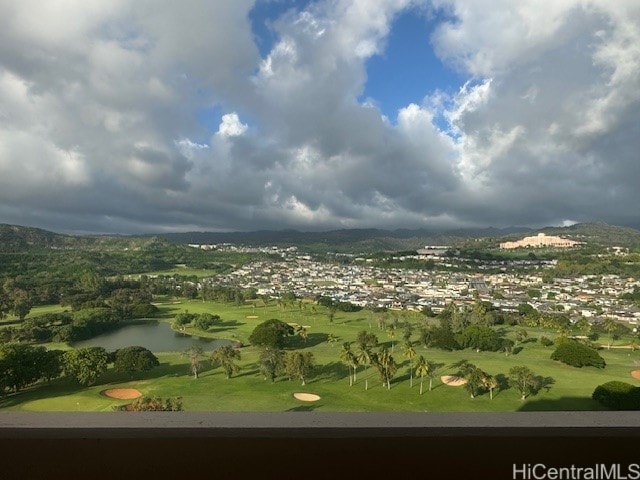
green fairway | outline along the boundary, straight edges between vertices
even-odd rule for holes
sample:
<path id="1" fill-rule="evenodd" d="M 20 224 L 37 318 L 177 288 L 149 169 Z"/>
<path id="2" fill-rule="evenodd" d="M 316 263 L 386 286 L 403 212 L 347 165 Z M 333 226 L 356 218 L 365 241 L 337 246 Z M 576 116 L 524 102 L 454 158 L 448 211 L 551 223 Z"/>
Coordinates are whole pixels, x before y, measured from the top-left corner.
<path id="1" fill-rule="evenodd" d="M 32 308 L 26 318 L 32 318 L 41 315 L 49 313 L 60 313 L 66 311 L 70 311 L 72 307 L 64 307 L 57 304 L 56 305 L 52 305 L 36 306 Z M 7 323 L 15 322 L 18 318 L 17 316 L 9 314 L 4 321 Z"/>
<path id="2" fill-rule="evenodd" d="M 146 275 L 150 277 L 157 276 L 171 276 L 178 275 L 186 277 L 196 277 L 201 278 L 213 276 L 218 273 L 214 270 L 210 269 L 190 268 L 185 266 L 177 265 L 174 267 L 176 268 L 133 274 L 126 275 L 126 278 L 139 279 L 141 275 Z"/>
<path id="3" fill-rule="evenodd" d="M 170 321 L 180 312 L 218 314 L 223 321 L 205 333 L 189 328 L 185 332 L 204 336 L 237 340 L 248 346 L 248 338 L 255 326 L 267 319 L 274 318 L 307 327 L 308 335 L 306 342 L 299 336 L 291 337 L 289 349 L 298 348 L 312 352 L 317 366 L 304 387 L 297 381 L 279 377 L 275 383 L 264 379 L 258 369 L 258 347 L 246 346 L 241 349 L 240 372 L 227 379 L 221 369 L 213 369 L 207 359 L 203 360 L 203 371 L 197 380 L 189 375 L 188 359 L 179 352 L 156 352 L 161 366 L 135 379 L 129 379 L 110 370 L 93 386 L 86 388 L 75 386 L 65 377 L 3 398 L 0 403 L 4 410 L 44 411 L 104 411 L 129 402 L 110 399 L 99 393 L 106 388 L 136 388 L 146 395 L 165 397 L 182 396 L 185 410 L 194 411 L 282 411 L 309 410 L 330 412 L 355 411 L 478 412 L 532 410 L 598 410 L 600 406 L 590 398 L 595 387 L 610 380 L 618 380 L 640 385 L 630 374 L 640 360 L 640 352 L 621 348 L 604 349 L 599 352 L 608 364 L 604 369 L 572 367 L 550 360 L 553 347 L 545 347 L 533 340 L 543 334 L 552 338 L 554 333 L 535 328 L 527 328 L 529 336 L 519 353 L 507 356 L 499 352 L 478 352 L 469 349 L 451 352 L 414 345 L 417 355 L 444 365 L 433 383 L 433 390 L 428 392 L 428 379 L 424 378 L 424 394 L 419 396 L 420 379 L 414 376 L 412 389 L 409 380 L 409 361 L 403 354 L 401 329 L 392 341 L 386 332 L 378 330 L 376 318 L 367 311 L 351 313 L 337 312 L 331 324 L 325 308 L 309 303 L 283 309 L 275 305 L 264 306 L 262 302 L 237 306 L 194 300 L 163 299 L 159 306 L 164 321 Z M 391 350 L 393 341 L 393 356 L 400 367 L 389 389 L 384 388 L 375 368 L 358 367 L 356 384 L 349 386 L 348 368 L 339 358 L 342 342 L 353 341 L 360 330 L 370 330 Z M 457 373 L 453 363 L 465 359 L 504 381 L 503 386 L 495 390 L 493 401 L 488 392 L 471 399 L 464 387 L 454 387 L 442 383 L 439 376 Z M 526 364 L 536 375 L 547 378 L 546 387 L 522 401 L 517 391 L 505 384 L 510 367 Z M 310 392 L 322 397 L 316 402 L 303 402 L 292 397 L 295 392 Z M 416 322 L 422 315 L 404 312 L 404 318 Z M 328 333 L 337 336 L 340 340 L 333 345 L 327 342 Z M 504 326 L 509 337 L 514 338 L 515 329 Z"/>

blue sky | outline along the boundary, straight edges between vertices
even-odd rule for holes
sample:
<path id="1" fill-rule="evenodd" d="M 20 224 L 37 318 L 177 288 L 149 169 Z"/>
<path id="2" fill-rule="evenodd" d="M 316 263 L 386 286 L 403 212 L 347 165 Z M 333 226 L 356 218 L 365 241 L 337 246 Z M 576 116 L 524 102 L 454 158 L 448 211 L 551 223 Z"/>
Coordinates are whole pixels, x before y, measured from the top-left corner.
<path id="1" fill-rule="evenodd" d="M 640 3 L 636 0 L 601 2 L 534 0 L 198 0 L 141 2 L 134 0 L 45 2 L 0 0 L 0 222 L 37 226 L 54 230 L 114 233 L 202 230 L 377 228 L 449 228 L 559 225 L 594 220 L 638 227 L 640 134 Z"/>
<path id="2" fill-rule="evenodd" d="M 445 18 L 442 11 L 429 13 L 422 9 L 413 8 L 401 13 L 393 22 L 384 52 L 369 59 L 367 63 L 367 85 L 362 97 L 373 99 L 383 113 L 390 119 L 394 119 L 400 109 L 412 103 L 421 104 L 426 96 L 440 90 L 452 95 L 464 84 L 465 78 L 446 65 L 436 56 L 431 44 L 430 37 L 436 25 L 440 24 Z M 442 123 L 441 128 L 447 128 Z"/>
<path id="3" fill-rule="evenodd" d="M 450 95 L 455 93 L 466 81 L 465 77 L 443 63 L 436 55 L 431 44 L 430 37 L 435 27 L 444 21 L 452 19 L 443 9 L 412 7 L 398 14 L 393 20 L 390 33 L 385 42 L 384 51 L 371 57 L 366 63 L 367 80 L 364 91 L 358 100 L 373 102 L 387 118 L 394 122 L 398 111 L 411 103 L 421 104 L 426 96 L 440 90 Z M 312 1 L 282 0 L 263 0 L 256 3 L 250 13 L 251 26 L 261 56 L 266 57 L 278 40 L 278 36 L 271 25 L 287 12 L 304 10 Z M 221 116 L 215 117 L 216 112 L 212 112 L 213 118 L 201 117 L 208 124 L 215 123 Z M 442 118 L 438 118 L 439 126 L 445 130 L 447 126 Z"/>

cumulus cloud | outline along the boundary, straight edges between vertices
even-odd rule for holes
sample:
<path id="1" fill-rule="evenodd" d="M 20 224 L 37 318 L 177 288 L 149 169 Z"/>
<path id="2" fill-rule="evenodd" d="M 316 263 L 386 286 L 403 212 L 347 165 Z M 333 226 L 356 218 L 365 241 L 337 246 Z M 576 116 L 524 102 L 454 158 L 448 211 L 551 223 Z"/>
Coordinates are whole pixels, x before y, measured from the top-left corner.
<path id="1" fill-rule="evenodd" d="M 234 137 L 243 135 L 247 130 L 248 126 L 241 123 L 238 115 L 234 112 L 235 113 L 226 114 L 222 116 L 222 122 L 220 125 L 217 133 L 222 136 L 229 137 Z"/>
<path id="2" fill-rule="evenodd" d="M 254 0 L 169 2 L 140 0 L 42 2 L 0 0 L 0 221 L 32 224 L 63 230 L 131 232 L 190 229 L 218 229 L 463 226 L 561 223 L 596 219 L 638 225 L 640 221 L 630 206 L 638 203 L 640 111 L 640 7 L 635 0 L 567 0 L 563 2 L 463 0 L 319 0 L 301 8 L 291 8 L 270 24 L 277 40 L 265 56 L 260 57 L 248 17 Z M 359 101 L 367 82 L 367 60 L 383 53 L 397 15 L 417 7 L 430 9 L 437 21 L 430 42 L 441 61 L 468 80 L 454 96 L 426 90 L 424 102 L 407 105 L 393 118 L 384 117 L 372 101 Z M 202 110 L 222 113 L 214 122 L 200 122 Z"/>

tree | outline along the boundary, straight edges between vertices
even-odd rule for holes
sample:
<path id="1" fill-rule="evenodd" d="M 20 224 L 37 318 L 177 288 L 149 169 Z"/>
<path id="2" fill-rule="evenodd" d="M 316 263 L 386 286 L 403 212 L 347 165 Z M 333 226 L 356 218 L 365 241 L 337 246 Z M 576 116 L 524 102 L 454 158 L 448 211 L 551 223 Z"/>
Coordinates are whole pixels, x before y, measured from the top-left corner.
<path id="1" fill-rule="evenodd" d="M 259 359 L 259 368 L 265 379 L 269 379 L 273 382 L 275 382 L 275 378 L 281 373 L 284 365 L 284 352 L 279 349 L 267 347 L 261 352 Z"/>
<path id="2" fill-rule="evenodd" d="M 277 319 L 271 319 L 257 325 L 250 336 L 249 341 L 253 344 L 258 346 L 267 347 L 274 349 L 281 349 L 284 345 L 286 337 L 294 334 L 294 329 L 288 324 Z"/>
<path id="3" fill-rule="evenodd" d="M 482 380 L 484 388 L 488 389 L 490 393 L 490 398 L 492 401 L 493 397 L 493 390 L 499 386 L 497 379 L 493 376 L 487 374 Z"/>
<path id="4" fill-rule="evenodd" d="M 301 385 L 306 385 L 306 381 L 305 378 L 314 366 L 314 360 L 312 352 L 304 352 L 294 351 L 285 355 L 284 360 L 284 365 L 286 373 L 291 377 L 298 377 L 301 381 Z"/>
<path id="5" fill-rule="evenodd" d="M 298 337 L 299 335 L 303 340 L 303 341 L 305 344 L 306 345 L 308 337 L 308 332 L 307 328 L 303 327 L 299 327 L 297 330 Z"/>
<path id="6" fill-rule="evenodd" d="M 107 370 L 108 362 L 108 355 L 105 349 L 101 347 L 87 347 L 66 351 L 63 355 L 63 368 L 66 376 L 74 379 L 80 384 L 84 386 L 89 386 L 94 384 L 97 380 L 99 376 Z"/>
<path id="7" fill-rule="evenodd" d="M 613 342 L 613 334 L 618 328 L 618 324 L 613 319 L 609 318 L 608 318 L 603 322 L 602 326 L 605 331 L 609 334 L 610 338 L 610 339 L 607 344 L 607 349 L 610 349 Z"/>
<path id="8" fill-rule="evenodd" d="M 395 341 L 394 342 L 395 336 L 395 329 L 393 326 L 387 330 L 387 333 L 388 337 L 391 341 L 391 351 L 393 354 L 394 349 Z"/>
<path id="9" fill-rule="evenodd" d="M 416 375 L 420 376 L 420 395 L 424 394 L 423 393 L 423 380 L 425 376 L 429 373 L 429 367 L 427 362 L 422 355 L 418 359 L 416 365 Z"/>
<path id="10" fill-rule="evenodd" d="M 32 307 L 32 301 L 27 291 L 17 288 L 11 292 L 10 297 L 10 312 L 19 317 L 20 321 L 24 321 L 25 317 L 30 311 Z"/>
<path id="11" fill-rule="evenodd" d="M 201 370 L 201 360 L 204 353 L 202 348 L 198 345 L 194 345 L 184 351 L 184 355 L 188 356 L 189 362 L 189 368 L 195 379 L 198 379 L 198 374 Z"/>
<path id="12" fill-rule="evenodd" d="M 575 325 L 581 333 L 585 336 L 589 336 L 589 335 L 592 331 L 592 326 L 588 319 L 584 317 L 581 317 L 576 323 Z"/>
<path id="13" fill-rule="evenodd" d="M 151 351 L 141 346 L 131 346 L 120 349 L 115 352 L 114 369 L 118 372 L 125 373 L 132 377 L 137 373 L 151 370 L 155 367 L 159 366 L 159 360 Z"/>
<path id="14" fill-rule="evenodd" d="M 429 391 L 433 390 L 432 389 L 432 385 L 433 381 L 438 375 L 439 370 L 444 364 L 431 361 L 427 361 L 427 375 L 429 378 Z"/>
<path id="15" fill-rule="evenodd" d="M 473 348 L 478 352 L 482 350 L 491 351 L 496 351 L 500 349 L 501 343 L 501 339 L 497 332 L 488 326 L 477 324 L 472 324 L 465 328 L 462 333 L 457 336 L 458 342 L 460 345 L 466 348 Z"/>
<path id="16" fill-rule="evenodd" d="M 359 350 L 356 357 L 358 364 L 365 366 L 365 373 L 366 375 L 366 370 L 368 366 L 371 362 L 371 351 L 365 346 L 359 346 Z M 368 376 L 365 376 L 365 390 L 368 390 Z"/>
<path id="17" fill-rule="evenodd" d="M 185 313 L 180 313 L 175 316 L 172 326 L 180 330 L 184 330 L 186 325 L 192 322 L 194 315 L 187 312 L 183 312 Z"/>
<path id="18" fill-rule="evenodd" d="M 465 384 L 465 388 L 473 399 L 484 387 L 484 378 L 488 375 L 475 365 L 465 361 L 462 365 L 461 372 L 467 382 Z"/>
<path id="19" fill-rule="evenodd" d="M 412 325 L 408 322 L 406 322 L 404 326 L 403 335 L 403 339 L 405 342 L 409 342 L 413 333 L 414 329 L 413 325 Z"/>
<path id="20" fill-rule="evenodd" d="M 220 322 L 220 315 L 214 315 L 206 313 L 196 315 L 193 322 L 195 327 L 201 330 L 206 331 L 216 324 Z"/>
<path id="21" fill-rule="evenodd" d="M 327 341 L 333 348 L 333 345 L 339 341 L 339 337 L 331 333 L 330 332 L 327 336 Z"/>
<path id="22" fill-rule="evenodd" d="M 64 352 L 60 350 L 46 350 L 38 356 L 37 364 L 38 363 L 42 377 L 49 382 L 54 379 L 59 377 L 63 371 L 63 365 L 62 360 Z"/>
<path id="23" fill-rule="evenodd" d="M 6 389 L 16 392 L 27 386 L 36 382 L 41 378 L 45 378 L 49 379 L 54 378 L 60 374 L 59 358 L 59 351 L 47 351 L 44 347 L 13 343 L 0 346 L 0 395 Z"/>
<path id="24" fill-rule="evenodd" d="M 346 363 L 349 369 L 349 383 L 351 387 L 355 381 L 356 377 L 355 367 L 356 369 L 358 364 L 355 354 L 351 350 L 351 342 L 344 342 L 340 354 L 340 359 L 345 363 Z M 354 370 L 352 375 L 352 369 Z"/>
<path id="25" fill-rule="evenodd" d="M 17 316 L 22 322 L 31 309 L 33 303 L 31 297 L 27 291 L 21 288 L 17 287 L 15 282 L 11 279 L 6 279 L 0 292 L 0 319 L 4 316 L 5 312 L 9 312 Z"/>
<path id="26" fill-rule="evenodd" d="M 237 373 L 241 368 L 233 360 L 241 360 L 241 354 L 239 350 L 229 345 L 223 345 L 214 349 L 211 354 L 210 359 L 214 366 L 221 366 L 225 373 L 227 379 L 229 379 L 233 373 Z"/>
<path id="27" fill-rule="evenodd" d="M 337 309 L 337 307 L 336 306 L 332 304 L 333 305 L 329 306 L 327 314 L 330 323 L 334 323 L 333 322 Z"/>
<path id="28" fill-rule="evenodd" d="M 410 370 L 410 386 L 412 389 L 413 383 L 413 360 L 416 356 L 416 352 L 414 348 L 413 347 L 412 342 L 408 341 L 406 341 L 404 345 L 405 349 L 404 354 L 405 358 L 406 356 L 409 360 Z"/>
<path id="29" fill-rule="evenodd" d="M 377 347 L 378 343 L 378 337 L 373 333 L 365 330 L 361 330 L 357 335 L 356 340 L 356 344 L 361 348 L 359 349 L 373 348 Z"/>
<path id="30" fill-rule="evenodd" d="M 387 385 L 387 389 L 390 389 L 390 383 L 398 368 L 396 363 L 392 356 L 389 352 L 387 348 L 383 346 L 374 358 L 373 356 L 374 362 L 380 373 L 383 383 L 383 387 Z"/>
<path id="31" fill-rule="evenodd" d="M 520 330 L 518 330 L 515 335 L 516 341 L 516 347 L 519 342 L 523 342 L 527 337 L 528 339 L 528 333 L 526 330 L 522 329 Z"/>
<path id="32" fill-rule="evenodd" d="M 529 368 L 525 366 L 514 366 L 509 371 L 509 384 L 513 387 L 517 389 L 521 396 L 521 400 L 525 400 L 527 396 L 537 389 L 539 385 L 539 380 Z"/>
<path id="33" fill-rule="evenodd" d="M 514 346 L 514 342 L 511 340 L 506 338 L 501 340 L 500 346 L 500 350 L 504 352 L 506 357 L 507 356 L 513 352 Z"/>

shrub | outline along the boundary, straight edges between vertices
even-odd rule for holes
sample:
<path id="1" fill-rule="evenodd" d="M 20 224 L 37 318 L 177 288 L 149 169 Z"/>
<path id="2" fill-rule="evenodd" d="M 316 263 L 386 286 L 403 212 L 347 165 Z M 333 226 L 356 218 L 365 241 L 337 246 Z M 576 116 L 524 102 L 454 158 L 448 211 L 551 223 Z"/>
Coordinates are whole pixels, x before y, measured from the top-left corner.
<path id="1" fill-rule="evenodd" d="M 539 341 L 543 346 L 548 347 L 553 345 L 554 343 L 552 340 L 545 336 L 541 336 L 539 340 Z"/>
<path id="2" fill-rule="evenodd" d="M 357 312 L 363 309 L 362 308 L 362 307 L 356 305 L 351 303 L 352 302 L 338 302 L 336 305 L 337 309 L 344 312 Z"/>
<path id="3" fill-rule="evenodd" d="M 113 407 L 114 410 L 123 411 L 131 410 L 132 411 L 183 411 L 182 397 L 175 397 L 164 399 L 157 397 L 152 397 L 144 396 L 133 401 L 133 403 L 129 406 L 125 405 L 121 406 Z"/>
<path id="4" fill-rule="evenodd" d="M 611 381 L 596 387 L 592 395 L 592 399 L 609 408 L 615 410 L 640 410 L 640 388 L 624 382 L 616 381 Z"/>
<path id="5" fill-rule="evenodd" d="M 572 340 L 568 340 L 559 344 L 551 356 L 551 359 L 560 361 L 566 364 L 577 367 L 588 366 L 593 366 L 599 368 L 604 368 L 606 364 L 604 359 L 593 349 Z"/>
<path id="6" fill-rule="evenodd" d="M 220 315 L 213 315 L 208 313 L 204 313 L 196 316 L 194 322 L 195 327 L 201 330 L 205 331 L 213 327 L 216 323 L 220 322 Z"/>

